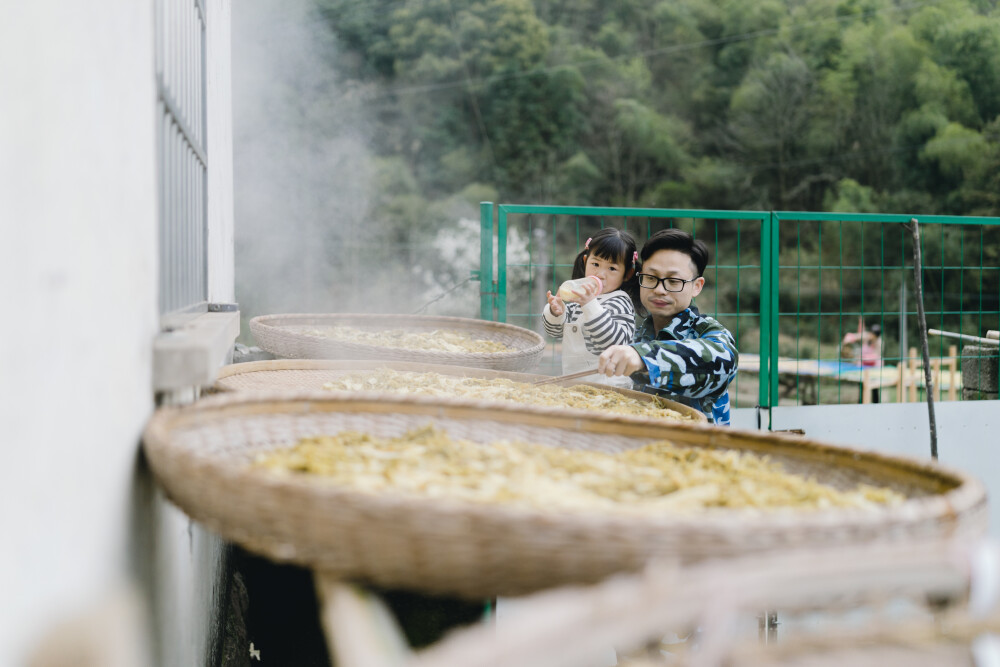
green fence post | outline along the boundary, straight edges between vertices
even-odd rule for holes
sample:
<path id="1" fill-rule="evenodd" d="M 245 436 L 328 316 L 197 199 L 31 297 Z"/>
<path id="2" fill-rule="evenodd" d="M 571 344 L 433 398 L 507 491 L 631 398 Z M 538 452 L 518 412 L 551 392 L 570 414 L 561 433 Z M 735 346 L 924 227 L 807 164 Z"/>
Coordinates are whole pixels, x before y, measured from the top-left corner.
<path id="1" fill-rule="evenodd" d="M 758 404 L 761 409 L 769 408 L 770 347 L 771 343 L 770 326 L 770 301 L 772 276 L 771 267 L 771 240 L 773 217 L 773 213 L 762 219 L 760 257 L 759 332 L 759 383 Z"/>
<path id="2" fill-rule="evenodd" d="M 471 277 L 480 279 L 480 319 L 494 321 L 494 302 L 495 293 L 493 286 L 493 202 L 480 202 L 481 221 L 480 236 L 480 267 L 478 272 L 473 271 Z"/>
<path id="3" fill-rule="evenodd" d="M 769 383 L 769 395 L 768 408 L 777 406 L 779 399 L 779 337 L 780 325 L 779 320 L 780 310 L 780 218 L 777 213 L 771 212 L 770 217 L 772 221 L 769 234 L 771 246 L 769 268 L 771 274 L 768 313 L 770 319 L 768 328 L 770 333 L 768 373 Z M 768 431 L 770 429 L 770 409 Z"/>
<path id="4" fill-rule="evenodd" d="M 497 321 L 506 323 L 507 309 L 507 264 L 506 257 L 507 235 L 507 211 L 502 204 L 498 209 L 497 252 L 498 259 L 496 300 L 497 310 Z"/>

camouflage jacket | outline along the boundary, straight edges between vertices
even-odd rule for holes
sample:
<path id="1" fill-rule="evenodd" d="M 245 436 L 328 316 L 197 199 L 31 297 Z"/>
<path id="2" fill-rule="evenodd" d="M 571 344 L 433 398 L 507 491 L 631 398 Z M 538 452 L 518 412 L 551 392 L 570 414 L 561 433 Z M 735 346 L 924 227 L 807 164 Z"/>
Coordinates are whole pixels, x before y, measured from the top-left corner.
<path id="1" fill-rule="evenodd" d="M 632 347 L 638 351 L 646 366 L 646 371 L 634 373 L 631 377 L 643 391 L 660 395 L 692 406 L 706 414 L 710 422 L 720 425 L 730 425 L 729 383 L 736 377 L 738 354 L 732 334 L 714 318 L 702 316 L 693 305 L 675 316 L 667 326 L 655 332 L 652 317 L 648 317 L 637 330 Z"/>

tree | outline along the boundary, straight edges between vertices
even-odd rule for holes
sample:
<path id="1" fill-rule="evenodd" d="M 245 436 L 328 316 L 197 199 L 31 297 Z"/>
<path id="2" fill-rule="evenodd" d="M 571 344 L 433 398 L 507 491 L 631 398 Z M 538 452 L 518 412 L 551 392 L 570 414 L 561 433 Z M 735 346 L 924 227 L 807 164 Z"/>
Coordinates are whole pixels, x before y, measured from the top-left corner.
<path id="1" fill-rule="evenodd" d="M 814 79 L 804 61 L 791 53 L 774 53 L 760 66 L 751 69 L 733 95 L 730 112 L 730 130 L 736 147 L 742 157 L 754 167 L 759 179 L 767 183 L 770 194 L 766 203 L 770 207 L 782 209 L 793 208 L 802 188 L 793 189 L 802 171 L 794 164 L 803 158 L 806 129 L 811 116 Z"/>
<path id="2" fill-rule="evenodd" d="M 482 101 L 482 118 L 495 164 L 493 173 L 501 190 L 511 196 L 526 196 L 535 201 L 549 201 L 558 196 L 559 166 L 574 154 L 584 122 L 583 95 L 584 81 L 577 69 L 559 68 L 554 70 L 540 70 L 521 76 L 502 77 L 487 86 Z"/>
<path id="3" fill-rule="evenodd" d="M 944 0 L 912 6 L 889 0 L 563 0 L 316 0 L 346 53 L 337 62 L 353 91 L 369 98 L 375 153 L 402 159 L 415 181 L 415 193 L 430 203 L 445 200 L 472 182 L 490 183 L 502 198 L 539 202 L 815 210 L 835 206 L 955 213 L 995 210 L 994 186 L 995 120 L 1000 114 L 1000 13 L 990 1 Z"/>
<path id="4" fill-rule="evenodd" d="M 1000 114 L 1000 17 L 984 17 L 967 9 L 956 17 L 937 26 L 930 35 L 936 62 L 955 71 L 960 78 L 967 84 L 980 118 L 991 119 Z"/>

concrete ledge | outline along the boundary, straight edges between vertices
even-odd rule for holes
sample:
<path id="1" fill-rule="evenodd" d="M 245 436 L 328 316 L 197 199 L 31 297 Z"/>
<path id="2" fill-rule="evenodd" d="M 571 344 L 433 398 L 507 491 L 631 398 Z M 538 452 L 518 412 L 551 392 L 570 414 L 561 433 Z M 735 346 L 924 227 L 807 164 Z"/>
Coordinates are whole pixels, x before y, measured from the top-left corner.
<path id="1" fill-rule="evenodd" d="M 239 311 L 203 313 L 180 328 L 162 333 L 155 338 L 153 348 L 153 382 L 155 392 L 169 391 L 192 387 L 210 386 L 216 380 L 218 369 L 225 363 L 240 329 Z"/>
<path id="2" fill-rule="evenodd" d="M 994 346 L 979 346 L 969 345 L 963 347 L 961 354 L 962 359 L 961 366 L 963 385 L 963 390 L 973 390 L 996 397 L 998 390 L 998 366 L 1000 362 L 998 355 L 998 348 Z"/>

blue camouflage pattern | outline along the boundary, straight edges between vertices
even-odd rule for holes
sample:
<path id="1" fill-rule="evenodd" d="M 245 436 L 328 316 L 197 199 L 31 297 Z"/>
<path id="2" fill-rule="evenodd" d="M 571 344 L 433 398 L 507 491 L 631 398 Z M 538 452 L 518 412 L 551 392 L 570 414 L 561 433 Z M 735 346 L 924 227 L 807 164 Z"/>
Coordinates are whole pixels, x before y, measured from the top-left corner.
<path id="1" fill-rule="evenodd" d="M 668 325 L 657 332 L 650 315 L 637 330 L 632 347 L 640 354 L 647 371 L 634 373 L 631 378 L 645 391 L 683 402 L 702 411 L 711 423 L 728 426 L 730 422 L 730 401 L 728 387 L 737 374 L 738 353 L 733 335 L 714 318 L 702 315 L 692 306 L 675 316 Z"/>

